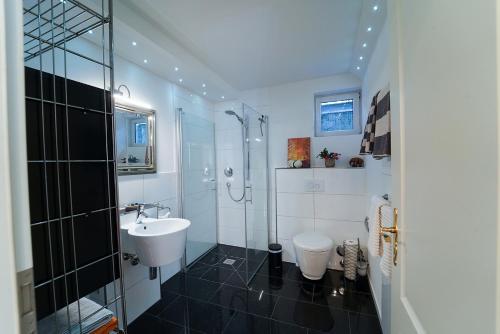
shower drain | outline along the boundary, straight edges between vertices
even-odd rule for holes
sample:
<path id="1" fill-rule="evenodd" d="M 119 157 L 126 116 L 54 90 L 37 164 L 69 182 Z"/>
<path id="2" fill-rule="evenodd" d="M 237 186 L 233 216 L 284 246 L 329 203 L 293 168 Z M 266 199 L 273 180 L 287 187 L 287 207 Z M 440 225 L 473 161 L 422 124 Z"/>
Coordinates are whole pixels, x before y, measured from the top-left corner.
<path id="1" fill-rule="evenodd" d="M 223 264 L 230 265 L 232 266 L 236 261 L 237 260 L 231 259 L 227 259 L 223 261 Z"/>

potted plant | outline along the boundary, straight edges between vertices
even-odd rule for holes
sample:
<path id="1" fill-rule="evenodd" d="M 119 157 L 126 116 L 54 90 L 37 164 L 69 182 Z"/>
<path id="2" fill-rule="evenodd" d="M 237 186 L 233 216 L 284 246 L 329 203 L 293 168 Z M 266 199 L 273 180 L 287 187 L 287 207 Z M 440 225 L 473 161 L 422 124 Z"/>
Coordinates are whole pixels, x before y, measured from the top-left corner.
<path id="1" fill-rule="evenodd" d="M 325 161 L 325 167 L 334 167 L 335 165 L 335 161 L 338 160 L 341 155 L 340 153 L 330 152 L 329 152 L 327 148 L 324 148 L 317 156 Z"/>

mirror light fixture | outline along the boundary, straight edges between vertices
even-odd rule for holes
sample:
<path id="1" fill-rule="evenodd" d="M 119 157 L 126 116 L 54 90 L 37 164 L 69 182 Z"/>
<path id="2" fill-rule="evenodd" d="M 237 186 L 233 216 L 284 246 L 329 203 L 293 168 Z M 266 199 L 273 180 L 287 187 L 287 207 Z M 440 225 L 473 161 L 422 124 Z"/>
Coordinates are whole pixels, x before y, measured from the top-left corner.
<path id="1" fill-rule="evenodd" d="M 148 104 L 143 102 L 132 99 L 131 96 L 129 88 L 126 85 L 122 84 L 120 85 L 119 85 L 117 89 L 114 89 L 113 94 L 114 99 L 117 103 L 134 107 L 145 109 L 152 109 L 151 105 Z M 126 97 L 122 90 L 125 90 L 127 94 Z"/>

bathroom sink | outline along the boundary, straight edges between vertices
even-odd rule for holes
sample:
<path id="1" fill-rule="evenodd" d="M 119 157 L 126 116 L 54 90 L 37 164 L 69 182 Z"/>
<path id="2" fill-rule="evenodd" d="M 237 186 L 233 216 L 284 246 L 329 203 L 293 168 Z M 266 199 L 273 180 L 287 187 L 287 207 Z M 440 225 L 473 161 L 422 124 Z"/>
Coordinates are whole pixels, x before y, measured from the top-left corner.
<path id="1" fill-rule="evenodd" d="M 173 262 L 183 257 L 185 248 L 188 228 L 191 224 L 189 220 L 178 218 L 168 218 L 162 219 L 146 218 L 139 224 L 131 224 L 128 230 L 128 234 L 132 240 L 135 246 L 136 253 L 139 258 L 140 263 L 146 266 L 153 267 L 159 267 Z"/>

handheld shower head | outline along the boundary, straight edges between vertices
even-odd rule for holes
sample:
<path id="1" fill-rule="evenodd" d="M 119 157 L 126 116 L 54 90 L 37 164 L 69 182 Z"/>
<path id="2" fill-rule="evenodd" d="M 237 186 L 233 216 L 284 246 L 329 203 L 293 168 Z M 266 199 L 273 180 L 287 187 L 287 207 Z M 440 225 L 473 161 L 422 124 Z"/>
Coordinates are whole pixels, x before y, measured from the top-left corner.
<path id="1" fill-rule="evenodd" d="M 226 110 L 225 112 L 226 114 L 231 116 L 235 116 L 239 122 L 243 125 L 244 123 L 243 119 L 232 110 Z"/>

